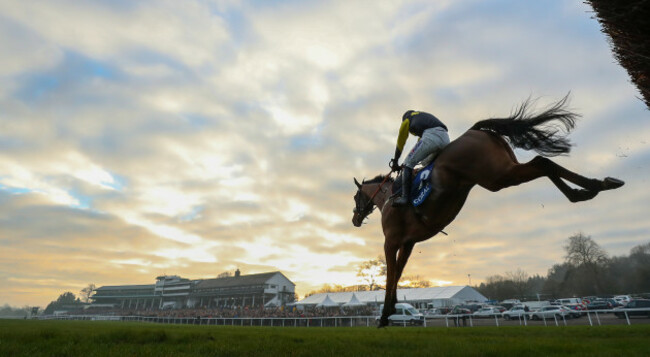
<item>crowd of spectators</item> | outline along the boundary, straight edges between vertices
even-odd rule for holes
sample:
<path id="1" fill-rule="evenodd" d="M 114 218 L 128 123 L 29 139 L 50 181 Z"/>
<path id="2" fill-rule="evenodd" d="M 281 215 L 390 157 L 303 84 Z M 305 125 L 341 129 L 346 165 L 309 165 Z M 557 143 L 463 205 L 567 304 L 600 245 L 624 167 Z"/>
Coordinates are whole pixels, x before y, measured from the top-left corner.
<path id="1" fill-rule="evenodd" d="M 354 307 L 350 308 L 344 307 L 330 307 L 326 308 L 308 307 L 300 308 L 294 307 L 255 308 L 247 307 L 202 308 L 164 309 L 166 310 L 154 309 L 142 309 L 98 308 L 76 311 L 68 311 L 68 315 L 103 315 L 126 316 L 159 317 L 190 318 L 273 318 L 330 317 L 361 316 L 373 316 L 376 308 L 369 306 Z"/>

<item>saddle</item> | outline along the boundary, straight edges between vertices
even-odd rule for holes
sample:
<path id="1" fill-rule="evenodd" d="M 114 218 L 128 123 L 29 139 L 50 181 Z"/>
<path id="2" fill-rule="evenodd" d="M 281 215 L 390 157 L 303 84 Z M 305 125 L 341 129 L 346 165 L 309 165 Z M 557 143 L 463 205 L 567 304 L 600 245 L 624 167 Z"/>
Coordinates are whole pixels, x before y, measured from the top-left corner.
<path id="1" fill-rule="evenodd" d="M 413 207 L 418 207 L 425 201 L 433 190 L 433 186 L 431 178 L 435 161 L 432 160 L 428 165 L 414 169 L 413 179 L 410 196 Z M 400 195 L 402 190 L 402 175 L 400 172 L 393 184 L 392 191 L 394 196 Z"/>

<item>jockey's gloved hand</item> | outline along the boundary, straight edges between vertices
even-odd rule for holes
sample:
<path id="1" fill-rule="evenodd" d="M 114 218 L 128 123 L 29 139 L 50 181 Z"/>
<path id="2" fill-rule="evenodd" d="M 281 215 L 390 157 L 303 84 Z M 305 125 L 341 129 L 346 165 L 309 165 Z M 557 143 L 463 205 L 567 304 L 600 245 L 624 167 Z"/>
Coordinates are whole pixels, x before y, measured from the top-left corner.
<path id="1" fill-rule="evenodd" d="M 390 160 L 389 165 L 392 170 L 398 172 L 401 170 L 401 166 L 398 163 L 398 159 L 394 158 Z"/>

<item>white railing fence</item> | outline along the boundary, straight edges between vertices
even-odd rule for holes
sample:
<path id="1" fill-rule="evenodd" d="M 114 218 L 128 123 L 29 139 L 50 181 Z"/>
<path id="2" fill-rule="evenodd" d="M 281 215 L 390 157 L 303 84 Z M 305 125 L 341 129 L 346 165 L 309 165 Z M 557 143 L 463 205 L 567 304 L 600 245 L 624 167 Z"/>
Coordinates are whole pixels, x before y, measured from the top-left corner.
<path id="1" fill-rule="evenodd" d="M 646 324 L 650 323 L 650 308 L 573 311 L 581 316 L 562 315 L 542 316 L 533 312 L 511 317 L 507 320 L 498 315 L 485 318 L 480 318 L 470 315 L 441 315 L 427 316 L 419 326 L 430 327 L 463 327 L 486 326 L 558 326 L 581 325 L 599 326 L 604 325 L 619 325 Z M 42 320 L 81 320 L 104 321 L 125 321 L 170 324 L 203 325 L 255 326 L 300 327 L 372 327 L 377 326 L 377 316 L 301 317 L 182 317 L 162 316 L 158 317 L 142 316 L 86 315 L 51 315 L 38 317 Z M 394 324 L 404 326 L 413 326 L 409 322 Z"/>

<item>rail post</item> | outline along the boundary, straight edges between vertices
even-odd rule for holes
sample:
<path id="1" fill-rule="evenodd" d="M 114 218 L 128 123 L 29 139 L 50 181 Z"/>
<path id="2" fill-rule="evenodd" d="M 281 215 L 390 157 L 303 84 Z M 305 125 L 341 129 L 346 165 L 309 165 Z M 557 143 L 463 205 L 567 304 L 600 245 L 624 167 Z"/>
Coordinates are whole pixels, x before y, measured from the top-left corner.
<path id="1" fill-rule="evenodd" d="M 624 311 L 626 319 L 628 325 L 631 325 L 629 317 L 627 311 Z"/>

